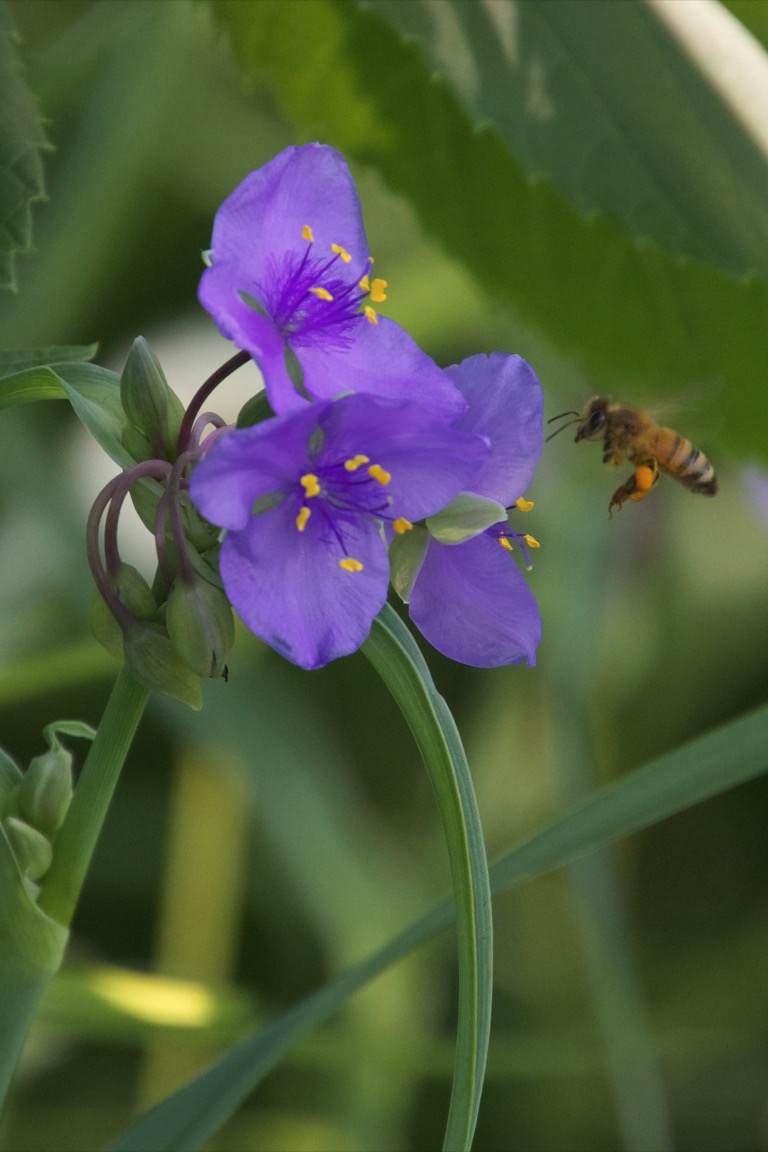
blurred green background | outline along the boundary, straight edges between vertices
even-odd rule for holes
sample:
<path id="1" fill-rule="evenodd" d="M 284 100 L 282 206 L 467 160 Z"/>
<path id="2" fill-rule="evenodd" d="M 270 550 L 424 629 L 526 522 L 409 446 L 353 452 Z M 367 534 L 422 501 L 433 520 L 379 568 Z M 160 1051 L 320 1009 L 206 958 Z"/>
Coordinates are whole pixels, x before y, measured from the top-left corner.
<path id="1" fill-rule="evenodd" d="M 34 208 L 35 250 L 18 259 L 19 293 L 0 297 L 0 336 L 7 347 L 100 342 L 99 361 L 119 369 L 132 339 L 142 333 L 156 349 L 172 386 L 185 399 L 231 351 L 195 298 L 216 207 L 243 177 L 288 144 L 318 138 L 350 151 L 377 269 L 390 283 L 388 309 L 441 365 L 492 349 L 521 353 L 536 367 L 549 415 L 580 406 L 598 389 L 626 401 L 672 401 L 670 421 L 704 448 L 717 467 L 722 493 L 708 502 L 669 482 L 609 522 L 606 510 L 616 479 L 601 467 L 599 446 L 576 447 L 568 432 L 547 446 L 528 495 L 536 504 L 525 525 L 542 543 L 529 577 L 545 621 L 538 667 L 477 672 L 426 653 L 435 679 L 455 713 L 473 770 L 491 858 L 526 838 L 585 792 L 765 700 L 768 530 L 742 482 L 738 382 L 695 378 L 678 388 L 640 363 L 613 383 L 525 298 L 525 278 L 504 288 L 506 250 L 485 283 L 382 176 L 372 112 L 354 84 L 345 90 L 332 19 L 354 19 L 353 6 L 289 0 L 287 8 L 328 19 L 328 90 L 315 86 L 315 120 L 301 118 L 303 77 L 322 77 L 322 54 L 297 40 L 293 69 L 280 82 L 279 54 L 244 78 L 245 22 L 266 42 L 277 10 L 271 3 L 210 4 L 181 0 L 15 0 L 10 6 L 53 149 L 45 158 L 49 201 Z M 0 1134 L 0 1147 L 31 1152 L 101 1147 L 141 1110 L 179 1085 L 231 1042 L 384 941 L 448 890 L 447 858 L 429 785 L 404 723 L 362 655 L 309 675 L 242 633 L 230 662 L 230 683 L 207 683 L 202 714 L 154 698 L 121 782 L 77 915 L 67 968 L 54 983 L 30 1042 Z M 617 852 L 497 896 L 495 1017 L 486 1087 L 475 1148 L 575 1151 L 631 1145 L 632 1106 L 621 1094 L 632 1077 L 623 1022 L 649 1030 L 657 1062 L 636 1073 L 666 1099 L 676 1148 L 768 1149 L 768 781 L 759 779 L 624 842 Z M 117 669 L 89 638 L 90 582 L 83 541 L 86 509 L 112 471 L 63 404 L 4 411 L 0 424 L 0 703 L 3 746 L 23 764 L 42 749 L 42 724 L 65 716 L 97 724 Z M 432 1148 L 441 1142 L 453 1056 L 455 952 L 449 932 L 380 979 L 273 1073 L 211 1147 L 279 1152 Z M 762 411 L 754 390 L 743 398 L 750 435 Z M 640 343 L 653 348 L 655 332 L 642 313 L 634 317 Z M 456 212 L 451 228 L 471 238 L 478 218 Z M 149 572 L 146 545 L 129 534 L 124 545 Z M 371 89 L 398 79 L 370 73 Z"/>

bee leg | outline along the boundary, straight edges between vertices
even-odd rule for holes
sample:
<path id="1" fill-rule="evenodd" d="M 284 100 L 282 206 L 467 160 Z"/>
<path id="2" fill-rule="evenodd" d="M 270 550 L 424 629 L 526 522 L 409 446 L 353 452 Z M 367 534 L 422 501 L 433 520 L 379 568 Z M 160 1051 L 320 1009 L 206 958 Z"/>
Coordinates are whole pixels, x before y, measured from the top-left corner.
<path id="1" fill-rule="evenodd" d="M 638 464 L 632 476 L 616 490 L 611 499 L 609 506 L 609 519 L 615 506 L 619 510 L 627 499 L 637 502 L 645 498 L 658 480 L 659 474 L 657 461 L 651 458 Z"/>

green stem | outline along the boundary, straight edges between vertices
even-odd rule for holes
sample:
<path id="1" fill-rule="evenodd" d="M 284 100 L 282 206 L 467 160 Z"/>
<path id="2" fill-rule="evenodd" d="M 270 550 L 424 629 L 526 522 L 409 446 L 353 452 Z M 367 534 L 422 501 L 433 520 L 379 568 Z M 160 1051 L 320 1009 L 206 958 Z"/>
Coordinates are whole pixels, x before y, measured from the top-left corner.
<path id="1" fill-rule="evenodd" d="M 118 676 L 78 782 L 66 820 L 57 837 L 52 865 L 46 876 L 38 902 L 40 908 L 61 924 L 69 925 L 120 773 L 148 699 L 149 692 L 124 668 Z"/>

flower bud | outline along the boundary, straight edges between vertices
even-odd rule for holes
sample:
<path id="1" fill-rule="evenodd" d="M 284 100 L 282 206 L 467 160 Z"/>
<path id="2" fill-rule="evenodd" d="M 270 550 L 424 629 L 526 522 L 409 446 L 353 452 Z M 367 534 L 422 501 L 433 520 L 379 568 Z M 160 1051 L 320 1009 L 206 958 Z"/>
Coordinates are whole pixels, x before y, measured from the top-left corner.
<path id="1" fill-rule="evenodd" d="M 140 682 L 150 689 L 158 691 L 197 710 L 203 706 L 200 679 L 187 665 L 177 651 L 166 630 L 157 622 L 140 620 L 128 629 L 123 639 L 123 650 L 127 666 Z"/>
<path id="2" fill-rule="evenodd" d="M 157 605 L 148 583 L 137 569 L 130 565 L 124 563 L 117 574 L 110 576 L 110 583 L 121 601 L 135 617 L 145 620 L 153 619 L 157 610 Z M 111 655 L 122 662 L 123 656 L 123 637 L 121 629 L 103 598 L 97 592 L 93 601 L 91 613 L 91 626 L 94 636 Z"/>
<path id="3" fill-rule="evenodd" d="M 3 827 L 19 867 L 21 873 L 34 881 L 43 876 L 50 866 L 52 859 L 52 847 L 50 841 L 39 831 L 24 821 L 10 815 L 3 820 Z"/>
<path id="4" fill-rule="evenodd" d="M 130 423 L 148 439 L 152 456 L 173 461 L 175 459 L 177 439 L 184 413 L 183 406 L 168 385 L 158 359 L 143 337 L 138 337 L 131 348 L 121 376 L 120 387 L 122 405 Z"/>
<path id="5" fill-rule="evenodd" d="M 73 795 L 72 774 L 72 755 L 60 747 L 48 751 L 32 759 L 18 789 L 17 800 L 19 814 L 27 823 L 49 837 L 55 834 L 62 825 Z"/>
<path id="6" fill-rule="evenodd" d="M 166 613 L 166 623 L 169 635 L 178 653 L 189 667 L 201 677 L 218 677 L 223 675 L 226 656 L 234 641 L 234 622 L 232 610 L 223 591 L 195 575 L 191 585 L 176 579 L 169 596 Z"/>

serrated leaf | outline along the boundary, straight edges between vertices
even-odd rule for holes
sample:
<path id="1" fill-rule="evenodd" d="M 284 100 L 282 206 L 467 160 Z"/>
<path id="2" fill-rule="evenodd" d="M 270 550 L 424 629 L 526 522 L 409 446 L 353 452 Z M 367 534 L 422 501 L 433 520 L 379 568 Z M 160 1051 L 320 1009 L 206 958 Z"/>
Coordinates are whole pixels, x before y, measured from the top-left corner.
<path id="1" fill-rule="evenodd" d="M 15 289 L 15 255 L 31 248 L 32 238 L 31 204 L 44 198 L 44 185 L 41 152 L 49 147 L 43 128 L 41 116 L 34 97 L 23 76 L 16 47 L 16 34 L 6 4 L 0 6 L 0 287 Z"/>
<path id="2" fill-rule="evenodd" d="M 434 77 L 421 51 L 404 41 L 376 15 L 330 0 L 316 0 L 310 5 L 287 5 L 269 0 L 219 3 L 215 11 L 231 30 L 234 47 L 244 72 L 256 82 L 268 82 L 304 138 L 324 138 L 356 160 L 379 167 L 390 186 L 411 201 L 425 227 L 492 295 L 512 302 L 521 317 L 564 351 L 574 356 L 597 389 L 635 399 L 673 394 L 694 385 L 717 404 L 698 424 L 684 430 L 712 454 L 712 441 L 736 453 L 768 460 L 765 426 L 765 381 L 768 377 L 768 343 L 764 338 L 768 283 L 742 282 L 702 265 L 676 262 L 651 243 L 639 247 L 608 218 L 585 220 L 544 178 L 532 185 L 499 136 L 487 126 L 479 132 L 444 82 Z M 302 74 L 295 74 L 295 43 L 302 42 Z"/>

